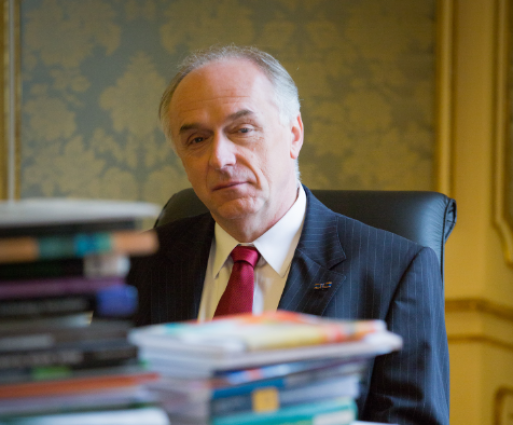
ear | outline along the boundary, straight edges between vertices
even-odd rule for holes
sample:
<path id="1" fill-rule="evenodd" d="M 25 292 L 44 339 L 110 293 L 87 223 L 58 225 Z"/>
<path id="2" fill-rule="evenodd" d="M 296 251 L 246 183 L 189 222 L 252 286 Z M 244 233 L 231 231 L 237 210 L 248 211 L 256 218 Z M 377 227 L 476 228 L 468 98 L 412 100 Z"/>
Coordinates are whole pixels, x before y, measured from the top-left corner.
<path id="1" fill-rule="evenodd" d="M 304 136 L 304 130 L 303 125 L 302 118 L 300 113 L 298 113 L 297 117 L 292 120 L 291 125 L 291 135 L 290 154 L 292 159 L 297 159 L 303 144 Z"/>

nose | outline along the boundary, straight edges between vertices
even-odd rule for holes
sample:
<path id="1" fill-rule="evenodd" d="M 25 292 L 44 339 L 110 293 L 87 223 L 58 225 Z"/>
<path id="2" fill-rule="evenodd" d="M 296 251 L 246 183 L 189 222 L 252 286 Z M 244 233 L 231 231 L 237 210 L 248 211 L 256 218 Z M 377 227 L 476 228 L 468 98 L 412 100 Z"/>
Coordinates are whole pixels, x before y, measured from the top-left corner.
<path id="1" fill-rule="evenodd" d="M 215 169 L 223 169 L 224 167 L 234 165 L 236 161 L 235 149 L 236 147 L 233 142 L 222 133 L 216 133 L 213 137 L 211 148 L 209 161 L 209 165 Z"/>

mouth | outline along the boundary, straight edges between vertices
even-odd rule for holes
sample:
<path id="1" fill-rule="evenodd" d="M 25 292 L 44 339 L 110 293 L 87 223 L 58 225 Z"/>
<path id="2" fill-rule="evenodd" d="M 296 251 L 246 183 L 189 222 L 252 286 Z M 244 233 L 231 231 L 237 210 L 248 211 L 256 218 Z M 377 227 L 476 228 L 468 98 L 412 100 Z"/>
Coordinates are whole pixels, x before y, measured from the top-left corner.
<path id="1" fill-rule="evenodd" d="M 243 181 L 229 181 L 231 182 L 226 182 L 220 183 L 216 185 L 212 188 L 212 191 L 218 191 L 228 189 L 232 189 L 242 185 L 246 183 Z"/>

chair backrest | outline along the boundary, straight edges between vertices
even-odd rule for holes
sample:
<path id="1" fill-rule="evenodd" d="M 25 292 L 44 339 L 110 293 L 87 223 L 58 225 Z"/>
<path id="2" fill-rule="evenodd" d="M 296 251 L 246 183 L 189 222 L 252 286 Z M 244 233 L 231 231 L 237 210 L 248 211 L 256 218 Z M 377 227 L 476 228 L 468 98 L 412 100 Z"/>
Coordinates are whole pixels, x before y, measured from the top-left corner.
<path id="1" fill-rule="evenodd" d="M 457 214 L 456 201 L 438 192 L 422 191 L 363 191 L 341 190 L 312 190 L 313 194 L 323 203 L 332 210 L 370 225 L 397 234 L 434 250 L 440 262 L 442 280 L 444 275 L 444 249 L 446 241 L 455 226 Z M 204 204 L 199 200 L 192 189 L 185 189 L 173 195 L 164 207 L 155 224 L 157 226 L 182 218 L 198 215 L 208 211 Z"/>

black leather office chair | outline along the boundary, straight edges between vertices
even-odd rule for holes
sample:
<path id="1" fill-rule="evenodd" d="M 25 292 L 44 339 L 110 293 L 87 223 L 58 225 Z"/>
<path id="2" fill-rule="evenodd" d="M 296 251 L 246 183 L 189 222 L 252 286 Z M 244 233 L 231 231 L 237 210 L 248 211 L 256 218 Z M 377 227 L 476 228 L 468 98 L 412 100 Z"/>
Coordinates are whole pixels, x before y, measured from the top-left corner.
<path id="1" fill-rule="evenodd" d="M 433 249 L 440 260 L 442 279 L 444 275 L 444 246 L 456 223 L 457 212 L 456 201 L 438 192 L 422 191 L 362 191 L 340 190 L 312 190 L 313 194 L 323 203 L 332 210 L 363 222 L 372 226 L 392 232 Z M 173 221 L 180 218 L 198 215 L 209 211 L 197 197 L 192 189 L 185 189 L 173 195 L 166 204 L 155 224 L 157 226 Z"/>

